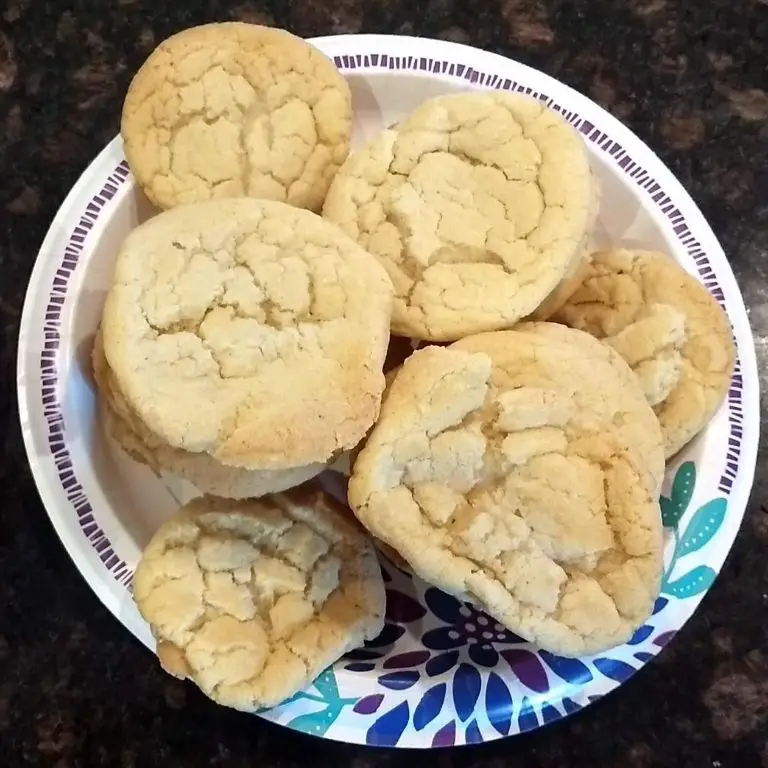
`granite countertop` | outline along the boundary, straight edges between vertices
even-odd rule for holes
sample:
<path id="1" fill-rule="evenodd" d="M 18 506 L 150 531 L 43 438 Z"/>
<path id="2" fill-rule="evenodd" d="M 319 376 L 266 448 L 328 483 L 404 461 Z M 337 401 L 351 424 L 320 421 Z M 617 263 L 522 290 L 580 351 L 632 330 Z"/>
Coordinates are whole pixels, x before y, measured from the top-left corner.
<path id="1" fill-rule="evenodd" d="M 130 0 L 54 3 L 8 0 L 0 8 L 0 216 L 2 239 L 0 246 L 0 488 L 0 753 L 6 766 L 253 766 L 348 765 L 358 767 L 423 765 L 425 754 L 366 749 L 317 740 L 211 705 L 192 686 L 170 679 L 98 601 L 75 570 L 49 524 L 27 468 L 15 411 L 15 342 L 25 286 L 45 230 L 70 186 L 97 152 L 116 133 L 121 101 L 130 77 L 155 44 L 179 28 L 210 20 L 241 19 L 279 25 L 302 35 L 361 32 L 389 32 L 446 38 L 503 53 L 549 73 L 587 94 L 624 121 L 667 162 L 700 205 L 729 256 L 749 308 L 762 371 L 768 349 L 768 88 L 768 3 L 764 0 L 463 0 L 277 0 L 237 3 L 218 0 L 165 3 Z M 635 767 L 768 765 L 768 467 L 763 450 L 753 495 L 740 535 L 720 577 L 699 610 L 667 650 L 619 691 L 570 719 L 524 737 L 438 753 L 433 762 L 437 766 L 588 765 Z"/>

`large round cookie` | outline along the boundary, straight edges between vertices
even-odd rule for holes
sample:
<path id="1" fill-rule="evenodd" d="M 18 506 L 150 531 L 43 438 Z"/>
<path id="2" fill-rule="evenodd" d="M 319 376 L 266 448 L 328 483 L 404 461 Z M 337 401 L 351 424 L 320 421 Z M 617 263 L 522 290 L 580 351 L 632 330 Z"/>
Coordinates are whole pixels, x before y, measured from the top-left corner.
<path id="1" fill-rule="evenodd" d="M 404 363 L 383 404 L 381 416 L 354 465 L 348 493 L 351 506 L 365 526 L 401 554 L 420 577 L 442 588 L 473 600 L 510 629 L 547 650 L 568 656 L 596 652 L 626 641 L 651 612 L 660 581 L 662 562 L 662 532 L 659 506 L 646 487 L 636 456 L 622 446 L 609 422 L 583 416 L 568 391 L 528 384 L 524 377 L 497 368 L 487 354 L 432 347 L 417 351 Z"/>
<path id="2" fill-rule="evenodd" d="M 162 42 L 133 78 L 124 103 L 121 127 L 126 157 L 137 180 L 154 204 L 162 208 L 214 198 L 248 196 L 284 201 L 297 206 L 319 211 L 332 176 L 347 157 L 351 135 L 351 100 L 349 88 L 331 61 L 313 46 L 284 31 L 250 24 L 230 22 L 191 27 Z"/>
<path id="3" fill-rule="evenodd" d="M 238 501 L 204 498 L 191 501 L 157 531 L 144 552 L 133 580 L 134 600 L 157 640 L 157 653 L 165 669 L 176 677 L 192 679 L 208 697 L 224 705 L 247 711 L 274 706 L 307 685 L 340 656 L 379 634 L 384 622 L 385 593 L 378 560 L 367 537 L 339 513 L 329 496 L 304 488 L 254 501 Z"/>
<path id="4" fill-rule="evenodd" d="M 332 225 L 313 214 L 281 203 L 244 198 L 201 203 L 166 211 L 138 227 L 126 238 L 118 254 L 112 285 L 107 297 L 102 322 L 105 357 L 125 398 L 151 432 L 167 444 L 195 453 L 205 451 L 224 464 L 252 469 L 286 469 L 329 460 L 336 453 L 356 445 L 377 418 L 384 381 L 382 367 L 388 345 L 392 292 L 391 282 L 377 261 Z"/>
<path id="5" fill-rule="evenodd" d="M 623 360 L 611 349 L 587 334 L 564 326 L 543 322 L 519 324 L 514 330 L 475 335 L 455 343 L 452 348 L 489 355 L 494 365 L 492 381 L 502 388 L 514 380 L 518 385 L 557 389 L 568 393 L 582 418 L 608 422 L 615 431 L 615 438 L 629 451 L 637 454 L 638 466 L 643 468 L 649 492 L 654 496 L 659 494 L 665 471 L 663 440 L 658 420 L 647 402 L 635 376 Z"/>
<path id="6" fill-rule="evenodd" d="M 297 486 L 316 476 L 326 468 L 325 464 L 317 463 L 299 467 L 279 470 L 251 470 L 223 465 L 206 453 L 193 453 L 167 445 L 149 430 L 125 400 L 104 358 L 101 334 L 97 332 L 92 355 L 92 364 L 95 381 L 101 397 L 100 417 L 106 432 L 134 460 L 147 466 L 157 474 L 168 472 L 190 482 L 203 494 L 235 499 L 256 498 Z"/>
<path id="7" fill-rule="evenodd" d="M 624 358 L 637 375 L 662 427 L 667 458 L 674 455 L 709 422 L 726 396 L 735 359 L 735 346 L 726 315 L 705 287 L 662 252 L 619 249 L 594 253 L 588 277 L 554 317 L 559 320 L 605 340 Z"/>
<path id="8" fill-rule="evenodd" d="M 509 327 L 536 309 L 577 262 L 589 228 L 593 188 L 586 150 L 578 134 L 558 115 L 528 97 L 506 93 L 459 93 L 431 99 L 360 151 L 350 156 L 331 184 L 322 214 L 336 223 L 382 261 L 392 279 L 396 294 L 392 331 L 405 337 L 433 340 L 453 340 L 472 333 Z"/>

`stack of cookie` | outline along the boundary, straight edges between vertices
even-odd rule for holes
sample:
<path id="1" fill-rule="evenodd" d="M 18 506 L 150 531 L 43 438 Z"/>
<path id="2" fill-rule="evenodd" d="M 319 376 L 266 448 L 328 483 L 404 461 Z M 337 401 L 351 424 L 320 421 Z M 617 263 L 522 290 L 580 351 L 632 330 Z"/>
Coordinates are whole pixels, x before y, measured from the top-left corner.
<path id="1" fill-rule="evenodd" d="M 355 446 L 372 425 L 378 413 L 383 383 L 382 365 L 387 350 L 392 299 L 391 283 L 375 260 L 341 232 L 312 213 L 278 202 L 239 198 L 180 206 L 149 220 L 130 234 L 119 251 L 101 322 L 101 343 L 94 345 L 95 370 L 118 441 L 147 464 L 186 476 L 203 492 L 236 498 L 258 496 L 290 487 L 316 474 L 340 453 Z"/>
<path id="2" fill-rule="evenodd" d="M 384 622 L 384 588 L 369 539 L 332 507 L 332 499 L 320 490 L 308 497 L 306 489 L 275 495 L 316 475 L 339 454 L 357 445 L 377 418 L 384 383 L 383 368 L 389 337 L 393 287 L 381 265 L 346 235 L 311 212 L 274 201 L 234 198 L 178 206 L 142 224 L 121 244 L 93 352 L 93 367 L 110 433 L 131 456 L 156 470 L 185 477 L 206 495 L 184 508 L 154 536 L 135 575 L 135 599 L 158 639 L 158 652 L 165 667 L 174 674 L 191 677 L 206 693 L 222 703 L 244 709 L 274 705 L 301 688 L 347 650 L 377 635 Z"/>
<path id="3" fill-rule="evenodd" d="M 186 478 L 202 493 L 156 533 L 136 571 L 134 598 L 157 638 L 160 660 L 171 673 L 193 679 L 207 695 L 226 705 L 247 709 L 276 704 L 311 680 L 323 667 L 382 627 L 384 593 L 369 537 L 325 492 L 303 485 L 342 455 L 351 461 L 348 501 L 356 520 L 386 549 L 423 579 L 481 606 L 508 628 L 549 651 L 567 655 L 591 654 L 627 640 L 651 612 L 662 570 L 662 533 L 658 497 L 667 459 L 703 428 L 723 400 L 735 356 L 727 320 L 703 288 L 664 254 L 618 250 L 593 254 L 591 236 L 601 198 L 584 143 L 564 119 L 529 97 L 499 92 L 461 93 L 431 99 L 350 156 L 352 109 L 348 87 L 329 59 L 286 32 L 246 24 L 214 24 L 187 30 L 162 43 L 136 75 L 125 102 L 122 125 L 127 159 L 140 186 L 162 212 L 133 231 L 120 248 L 92 358 L 108 430 L 129 455 L 156 470 Z"/>

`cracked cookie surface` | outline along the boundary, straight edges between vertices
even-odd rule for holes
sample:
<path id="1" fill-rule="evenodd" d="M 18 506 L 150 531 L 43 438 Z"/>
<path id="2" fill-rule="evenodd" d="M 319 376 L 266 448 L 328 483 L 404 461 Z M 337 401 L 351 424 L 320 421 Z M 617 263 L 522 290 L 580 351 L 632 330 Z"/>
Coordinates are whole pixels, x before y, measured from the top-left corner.
<path id="1" fill-rule="evenodd" d="M 415 352 L 403 365 L 387 393 L 378 422 L 356 460 L 349 486 L 349 502 L 360 520 L 375 535 L 397 550 L 422 578 L 452 593 L 471 599 L 512 630 L 546 650 L 569 656 L 596 652 L 626 641 L 649 615 L 659 588 L 662 562 L 662 532 L 659 505 L 646 488 L 636 456 L 623 447 L 609 421 L 582 414 L 568 391 L 496 365 L 490 356 L 454 347 L 429 347 Z"/>
<path id="2" fill-rule="evenodd" d="M 133 579 L 134 600 L 157 640 L 157 653 L 165 670 L 178 677 L 192 679 L 205 694 L 220 704 L 246 711 L 275 706 L 311 682 L 324 669 L 348 651 L 377 636 L 384 626 L 385 592 L 378 559 L 368 538 L 342 516 L 330 496 L 302 488 L 257 500 L 245 501 L 199 498 L 184 506 L 156 532 L 143 554 Z"/>
<path id="3" fill-rule="evenodd" d="M 525 322 L 515 327 L 514 332 L 532 334 L 548 342 L 544 352 L 541 347 L 527 352 L 553 381 L 573 392 L 579 407 L 607 415 L 626 446 L 637 451 L 641 461 L 648 471 L 649 489 L 655 496 L 660 493 L 665 471 L 665 458 L 663 434 L 657 417 L 649 405 L 637 378 L 626 362 L 613 348 L 584 332 L 551 322 Z M 501 353 L 505 358 L 512 352 L 501 343 Z M 560 345 L 556 352 L 551 348 L 552 344 Z"/>
<path id="4" fill-rule="evenodd" d="M 124 103 L 121 125 L 125 155 L 136 178 L 151 200 L 161 208 L 216 198 L 246 196 L 277 200 L 319 211 L 331 179 L 348 155 L 352 126 L 351 97 L 347 83 L 328 58 L 310 44 L 282 30 L 237 22 L 229 22 L 192 27 L 164 40 L 141 67 L 131 83 Z"/>
<path id="5" fill-rule="evenodd" d="M 673 456 L 709 423 L 726 396 L 735 360 L 735 347 L 727 316 L 704 286 L 662 252 L 618 249 L 594 253 L 587 278 L 556 315 L 555 319 L 602 339 L 623 357 L 635 373 L 661 424 L 667 457 Z"/>
<path id="6" fill-rule="evenodd" d="M 281 470 L 251 470 L 223 465 L 205 453 L 193 453 L 167 445 L 148 429 L 122 395 L 106 362 L 101 341 L 101 334 L 97 333 L 92 354 L 92 367 L 102 406 L 100 414 L 105 430 L 132 459 L 147 466 L 159 476 L 164 470 L 190 482 L 203 494 L 236 499 L 255 498 L 295 487 L 313 478 L 326 468 L 326 464 L 314 464 Z"/>
<path id="7" fill-rule="evenodd" d="M 223 464 L 250 469 L 287 469 L 325 461 L 358 443 L 377 417 L 384 383 L 382 368 L 388 345 L 393 286 L 379 263 L 334 226 L 314 214 L 281 203 L 244 198 L 200 203 L 164 212 L 138 227 L 125 239 L 118 256 L 102 319 L 104 354 L 121 392 L 149 430 L 170 446 L 195 453 L 206 452 Z"/>
<path id="8" fill-rule="evenodd" d="M 392 333 L 436 341 L 453 340 L 472 333 L 509 327 L 536 309 L 576 263 L 591 221 L 592 181 L 586 150 L 578 134 L 560 117 L 529 97 L 495 92 L 454 94 L 431 99 L 360 151 L 351 155 L 331 184 L 322 212 L 383 262 L 396 288 Z"/>

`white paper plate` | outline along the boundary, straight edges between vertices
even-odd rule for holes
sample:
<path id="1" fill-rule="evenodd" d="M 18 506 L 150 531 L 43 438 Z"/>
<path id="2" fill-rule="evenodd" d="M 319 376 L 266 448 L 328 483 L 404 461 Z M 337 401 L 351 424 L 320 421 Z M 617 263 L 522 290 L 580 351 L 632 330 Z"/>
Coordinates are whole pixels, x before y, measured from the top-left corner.
<path id="1" fill-rule="evenodd" d="M 429 747 L 485 741 L 535 728 L 570 714 L 616 688 L 657 653 L 692 614 L 719 571 L 738 531 L 752 482 L 758 439 L 758 381 L 752 338 L 742 299 L 722 249 L 692 200 L 655 155 L 625 127 L 585 97 L 537 71 L 498 56 L 449 42 L 387 36 L 341 36 L 315 40 L 347 76 L 354 96 L 356 144 L 397 121 L 428 97 L 457 90 L 492 88 L 528 93 L 560 112 L 582 133 L 603 188 L 597 244 L 619 242 L 666 250 L 702 281 L 728 313 L 738 346 L 738 359 L 728 399 L 707 430 L 669 468 L 662 502 L 667 532 L 664 585 L 653 616 L 628 644 L 596 657 L 568 661 L 536 650 L 477 611 L 384 563 L 388 579 L 388 622 L 382 638 L 337 663 L 302 694 L 261 716 L 296 729 L 348 742 L 409 747 Z M 150 535 L 191 489 L 163 483 L 119 452 L 98 430 L 89 354 L 117 247 L 124 236 L 151 211 L 135 187 L 117 138 L 101 152 L 71 191 L 54 220 L 38 256 L 24 305 L 18 356 L 19 409 L 28 456 L 43 502 L 65 547 L 92 589 L 128 630 L 150 647 L 152 636 L 131 602 L 129 587 L 134 566 Z"/>

